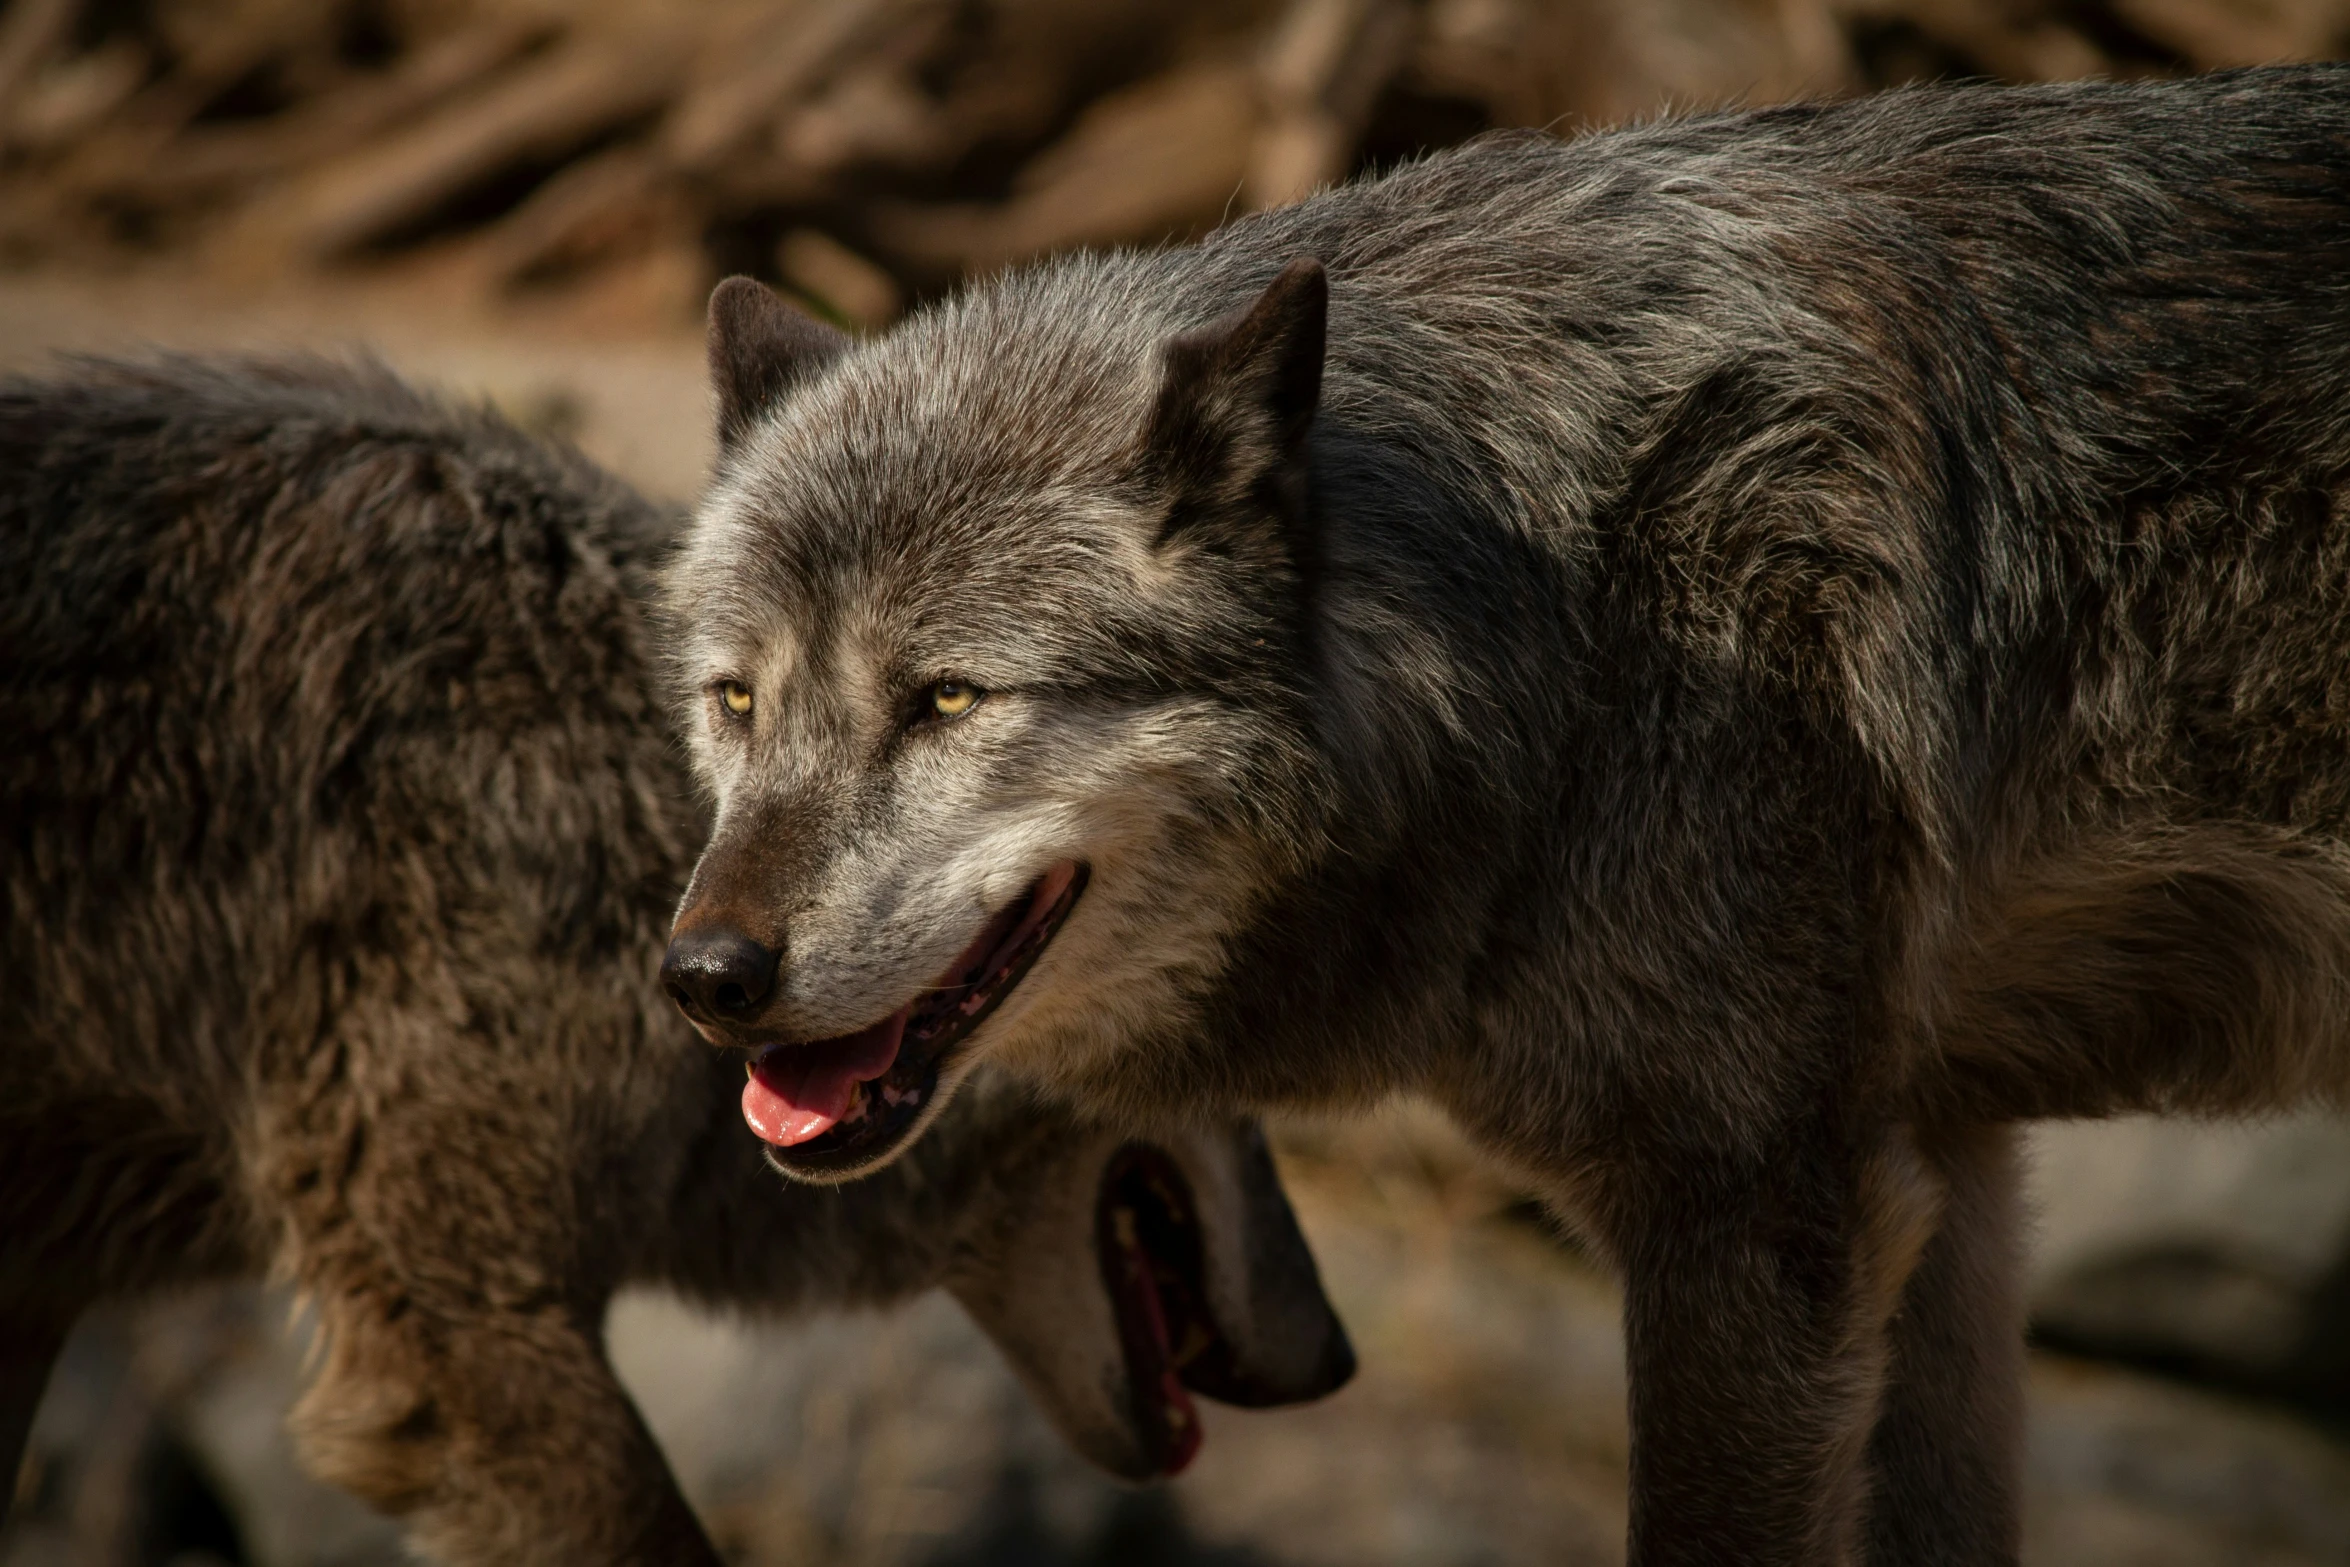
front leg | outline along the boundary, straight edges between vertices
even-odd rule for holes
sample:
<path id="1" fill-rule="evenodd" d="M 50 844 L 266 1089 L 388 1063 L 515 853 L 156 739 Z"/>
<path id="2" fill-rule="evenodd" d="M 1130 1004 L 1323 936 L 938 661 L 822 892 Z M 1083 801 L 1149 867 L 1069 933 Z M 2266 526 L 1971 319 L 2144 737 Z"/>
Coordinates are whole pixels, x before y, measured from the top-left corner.
<path id="1" fill-rule="evenodd" d="M 612 1079 L 564 1069 L 554 1047 L 566 1039 L 609 1040 L 610 1033 L 549 1027 L 547 1039 L 456 1035 L 449 1061 L 425 1054 L 451 1037 L 401 1010 L 332 1051 L 307 1051 L 289 1064 L 258 1121 L 252 1165 L 283 1226 L 278 1265 L 316 1307 L 323 1356 L 289 1423 L 309 1469 L 401 1521 L 425 1554 L 452 1567 L 717 1567 L 718 1559 L 602 1349 L 603 1313 L 629 1248 L 656 1224 L 667 1177 L 626 1139 L 590 1140 L 582 1128 L 611 1126 Z M 511 1061 L 548 1082 L 498 1080 L 491 1069 Z M 623 1060 L 651 1053 L 624 1039 L 607 1052 Z M 553 1004 L 525 1015 L 564 1016 Z"/>
<path id="2" fill-rule="evenodd" d="M 1857 1559 L 1867 1481 L 1866 1452 L 1887 1364 L 1887 1321 L 1938 1214 L 1941 1186 L 1904 1135 L 1893 1131 L 1858 1141 L 1817 1123 L 1774 1139 L 1757 1156 L 1732 1160 L 1679 1150 L 1667 1157 L 1635 1157 L 1607 1181 L 1600 1222 L 1624 1274 L 1631 1436 L 1630 1562 L 1636 1567 L 1687 1563 L 1837 1567 Z"/>
<path id="3" fill-rule="evenodd" d="M 72 1312 L 29 1305 L 0 1305 L 0 1524 L 5 1524 L 12 1506 L 27 1439 L 50 1372 L 72 1320 Z"/>
<path id="4" fill-rule="evenodd" d="M 2024 1360 L 2019 1184 L 2013 1128 L 1996 1126 L 1920 1133 L 1919 1149 L 1948 1189 L 1942 1219 L 1913 1274 L 1892 1323 L 1887 1387 L 1870 1448 L 1871 1483 L 1866 1554 L 1871 1567 L 2011 1567 L 2020 1554 L 2019 1482 Z"/>
<path id="5" fill-rule="evenodd" d="M 348 1287 L 320 1301 L 327 1357 L 290 1421 L 305 1463 L 317 1474 L 404 1521 L 419 1548 L 449 1564 L 607 1564 L 612 1567 L 717 1567 L 718 1558 L 674 1484 L 655 1444 L 605 1359 L 593 1326 L 559 1310 L 437 1309 L 410 1298 Z"/>

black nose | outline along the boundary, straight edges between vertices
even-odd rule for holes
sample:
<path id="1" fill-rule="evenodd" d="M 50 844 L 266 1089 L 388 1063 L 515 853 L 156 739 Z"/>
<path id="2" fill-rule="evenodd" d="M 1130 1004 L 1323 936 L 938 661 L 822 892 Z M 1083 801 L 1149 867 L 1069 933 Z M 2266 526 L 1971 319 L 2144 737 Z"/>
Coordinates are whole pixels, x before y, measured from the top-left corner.
<path id="1" fill-rule="evenodd" d="M 668 947 L 660 971 L 665 991 L 690 1018 L 709 1020 L 742 1018 L 756 1010 L 773 988 L 780 954 L 736 931 L 716 929 L 678 934 Z"/>

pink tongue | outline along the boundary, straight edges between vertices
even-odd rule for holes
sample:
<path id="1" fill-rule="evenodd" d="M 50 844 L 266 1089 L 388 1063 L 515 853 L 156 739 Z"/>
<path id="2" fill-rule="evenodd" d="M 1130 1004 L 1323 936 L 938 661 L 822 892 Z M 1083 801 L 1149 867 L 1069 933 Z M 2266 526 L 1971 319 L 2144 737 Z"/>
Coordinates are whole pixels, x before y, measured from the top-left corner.
<path id="1" fill-rule="evenodd" d="M 857 1084 L 883 1076 L 895 1062 L 910 1011 L 910 1007 L 857 1034 L 811 1045 L 770 1047 L 755 1064 L 742 1096 L 743 1117 L 756 1135 L 772 1145 L 789 1147 L 815 1138 L 838 1123 L 848 1109 Z"/>

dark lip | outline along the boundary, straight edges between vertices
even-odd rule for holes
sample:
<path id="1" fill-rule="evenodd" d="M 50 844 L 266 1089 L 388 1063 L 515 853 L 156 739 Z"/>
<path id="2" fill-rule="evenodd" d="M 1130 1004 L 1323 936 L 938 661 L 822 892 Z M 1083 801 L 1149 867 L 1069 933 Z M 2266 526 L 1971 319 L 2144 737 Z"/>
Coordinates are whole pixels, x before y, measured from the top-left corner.
<path id="1" fill-rule="evenodd" d="M 1201 1445 L 1203 1429 L 1184 1374 L 1188 1362 L 1222 1338 L 1205 1309 L 1197 1219 L 1187 1183 L 1169 1155 L 1149 1144 L 1129 1143 L 1119 1150 L 1106 1168 L 1097 1201 L 1096 1248 L 1104 1285 L 1110 1298 L 1128 1374 L 1129 1417 L 1152 1474 L 1171 1477 L 1189 1466 Z"/>
<path id="2" fill-rule="evenodd" d="M 913 1008 L 896 1060 L 884 1075 L 865 1084 L 866 1114 L 789 1148 L 767 1146 L 765 1155 L 773 1168 L 802 1179 L 844 1176 L 866 1168 L 901 1147 L 937 1100 L 940 1080 L 962 1044 L 1018 986 L 1067 919 L 1089 881 L 1090 867 L 1080 860 L 1067 887 L 1007 964 L 995 962 L 1001 953 L 990 951 L 981 970 L 957 984 L 939 987 Z M 1043 878 L 989 922 L 1009 934 L 1026 918 L 1043 883 Z M 991 974 L 1000 975 L 966 1011 L 976 987 Z M 792 1044 L 771 1044 L 767 1049 L 791 1049 Z"/>
<path id="3" fill-rule="evenodd" d="M 1131 1422 L 1145 1459 L 1161 1477 L 1181 1472 L 1195 1457 L 1204 1433 L 1191 1395 L 1242 1408 L 1271 1408 L 1321 1398 L 1349 1381 L 1355 1368 L 1354 1352 L 1334 1317 L 1319 1369 L 1309 1380 L 1275 1383 L 1249 1366 L 1225 1331 L 1208 1297 L 1204 1229 L 1191 1186 L 1177 1161 L 1160 1146 L 1137 1140 L 1121 1146 L 1105 1167 L 1097 1200 L 1095 1246 L 1105 1288 L 1110 1297 L 1128 1372 Z"/>
<path id="4" fill-rule="evenodd" d="M 1246 1369 L 1210 1304 L 1206 1281 L 1203 1231 L 1192 1189 L 1177 1162 L 1158 1145 L 1130 1141 L 1107 1164 L 1097 1200 L 1096 1249 L 1105 1288 L 1112 1301 L 1129 1378 L 1130 1416 L 1144 1456 L 1158 1476 L 1179 1474 L 1195 1458 L 1204 1434 L 1192 1394 L 1246 1409 L 1272 1407 L 1319 1396 L 1345 1380 L 1352 1367 L 1351 1350 L 1330 1386 L 1303 1391 L 1271 1385 Z"/>

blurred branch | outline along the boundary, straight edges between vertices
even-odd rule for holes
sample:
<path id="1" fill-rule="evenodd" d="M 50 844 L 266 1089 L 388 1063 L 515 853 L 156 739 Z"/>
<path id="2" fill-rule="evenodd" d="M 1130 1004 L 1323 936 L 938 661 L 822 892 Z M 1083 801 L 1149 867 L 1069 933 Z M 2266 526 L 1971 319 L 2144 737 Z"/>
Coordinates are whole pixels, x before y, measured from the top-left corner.
<path id="1" fill-rule="evenodd" d="M 708 0 L 691 7 L 646 0 L 146 0 L 134 7 L 17 0 L 0 11 L 0 257 L 189 251 L 262 275 L 454 247 L 465 287 L 555 287 L 653 255 L 667 272 L 760 269 L 860 324 L 876 324 L 919 293 L 1068 245 L 1162 243 L 1495 125 L 1576 128 L 1663 110 L 1847 92 L 1936 76 L 1989 74 L 2019 81 L 2130 75 L 2340 53 L 2350 42 L 2350 0 L 1626 0 Z"/>
<path id="2" fill-rule="evenodd" d="M 577 37 L 531 60 L 487 87 L 384 139 L 319 167 L 274 212 L 263 214 L 264 230 L 298 256 L 329 257 L 383 239 L 478 182 L 524 160 L 558 158 L 610 128 L 658 109 L 666 102 L 687 59 L 686 40 L 673 33 L 652 32 L 624 38 Z"/>
<path id="3" fill-rule="evenodd" d="M 1399 0 L 1295 0 L 1273 34 L 1257 69 L 1264 114 L 1244 181 L 1248 205 L 1254 209 L 1291 202 L 1346 175 L 1376 97 L 1408 55 L 1416 26 L 1411 8 Z"/>
<path id="4" fill-rule="evenodd" d="M 14 107 L 37 71 L 55 54 L 72 29 L 78 8 L 77 0 L 16 0 L 0 18 L 0 106 Z"/>

